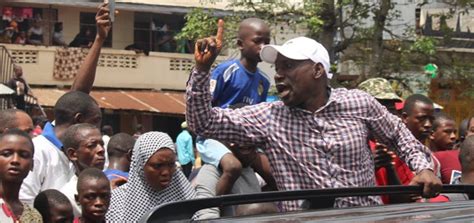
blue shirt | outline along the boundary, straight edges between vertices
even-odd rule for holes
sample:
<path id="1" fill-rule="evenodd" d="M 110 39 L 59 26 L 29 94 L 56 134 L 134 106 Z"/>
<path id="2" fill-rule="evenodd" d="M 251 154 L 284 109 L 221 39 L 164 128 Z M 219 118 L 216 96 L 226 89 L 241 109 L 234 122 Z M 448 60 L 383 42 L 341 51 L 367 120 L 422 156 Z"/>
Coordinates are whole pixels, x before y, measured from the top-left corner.
<path id="1" fill-rule="evenodd" d="M 57 138 L 54 131 L 54 126 L 50 123 L 52 122 L 47 122 L 44 127 L 42 134 L 42 135 L 52 143 L 60 150 L 62 150 L 63 145 L 61 141 Z"/>
<path id="2" fill-rule="evenodd" d="M 267 75 L 262 72 L 258 69 L 254 74 L 245 69 L 238 59 L 237 59 L 224 62 L 218 65 L 213 71 L 211 77 L 210 89 L 213 95 L 212 103 L 213 107 L 217 107 L 226 108 L 232 105 L 243 103 L 247 105 L 251 105 L 266 101 L 268 90 L 270 85 L 270 81 Z"/>
<path id="3" fill-rule="evenodd" d="M 183 130 L 178 136 L 176 140 L 177 150 L 178 160 L 181 165 L 185 165 L 191 162 L 194 164 L 195 156 L 194 158 L 193 142 L 192 137 L 188 131 L 187 130 Z"/>

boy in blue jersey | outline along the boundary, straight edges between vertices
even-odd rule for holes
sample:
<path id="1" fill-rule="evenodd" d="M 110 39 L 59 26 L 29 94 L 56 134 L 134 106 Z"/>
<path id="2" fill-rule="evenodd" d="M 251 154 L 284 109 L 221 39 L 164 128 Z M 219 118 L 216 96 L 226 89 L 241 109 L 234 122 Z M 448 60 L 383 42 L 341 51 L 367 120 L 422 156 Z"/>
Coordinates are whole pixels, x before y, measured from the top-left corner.
<path id="1" fill-rule="evenodd" d="M 267 24 L 263 20 L 256 18 L 249 18 L 242 21 L 239 26 L 237 44 L 238 47 L 241 52 L 241 58 L 227 61 L 220 64 L 213 70 L 211 78 L 210 89 L 213 96 L 212 105 L 216 107 L 226 108 L 245 105 L 250 105 L 257 104 L 266 100 L 267 95 L 270 84 L 270 78 L 256 67 L 261 62 L 260 53 L 262 46 L 270 43 L 270 30 Z M 197 146 L 198 150 L 201 155 L 203 162 L 213 165 L 222 170 L 222 175 L 216 187 L 216 195 L 221 195 L 229 193 L 234 183 L 241 174 L 242 165 L 227 147 L 220 143 L 212 140 L 208 141 L 199 137 L 197 140 Z M 266 160 L 263 154 L 260 154 L 255 170 L 263 177 L 268 184 L 273 185 L 274 180 L 270 173 L 269 165 L 263 164 Z M 276 186 L 271 186 L 271 189 L 276 189 Z"/>

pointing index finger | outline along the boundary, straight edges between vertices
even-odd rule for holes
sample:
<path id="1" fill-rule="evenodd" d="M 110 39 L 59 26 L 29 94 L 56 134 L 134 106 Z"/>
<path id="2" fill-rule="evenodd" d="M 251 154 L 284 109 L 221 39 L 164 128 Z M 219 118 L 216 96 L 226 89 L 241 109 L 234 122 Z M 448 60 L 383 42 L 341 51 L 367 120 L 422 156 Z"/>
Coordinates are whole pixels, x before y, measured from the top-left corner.
<path id="1" fill-rule="evenodd" d="M 223 19 L 219 19 L 218 22 L 217 37 L 216 35 L 217 48 L 220 49 L 221 49 L 223 41 L 224 31 L 224 21 Z"/>

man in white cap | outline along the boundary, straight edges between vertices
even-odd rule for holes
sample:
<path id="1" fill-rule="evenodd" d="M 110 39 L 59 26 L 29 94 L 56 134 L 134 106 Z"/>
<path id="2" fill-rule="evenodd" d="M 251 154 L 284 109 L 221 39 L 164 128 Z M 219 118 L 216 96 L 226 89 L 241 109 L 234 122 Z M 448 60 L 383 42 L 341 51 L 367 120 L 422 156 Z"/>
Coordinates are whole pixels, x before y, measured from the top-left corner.
<path id="1" fill-rule="evenodd" d="M 281 46 L 271 45 L 264 46 L 261 52 L 262 60 L 274 64 L 277 72 L 275 76 L 276 87 L 282 101 L 253 105 L 234 110 L 217 108 L 211 108 L 211 96 L 209 90 L 209 71 L 222 46 L 223 28 L 223 21 L 219 21 L 217 36 L 196 41 L 195 54 L 196 65 L 191 73 L 187 89 L 187 110 L 186 115 L 189 127 L 197 134 L 222 141 L 243 145 L 259 145 L 268 155 L 279 190 L 355 187 L 374 186 L 374 163 L 367 141 L 369 133 L 373 134 L 379 141 L 396 149 L 400 155 L 417 174 L 411 183 L 415 185 L 424 185 L 423 196 L 434 197 L 441 190 L 441 182 L 433 173 L 429 160 L 430 151 L 417 141 L 401 121 L 390 113 L 371 96 L 359 90 L 335 89 L 328 86 L 328 79 L 332 76 L 329 72 L 329 58 L 327 50 L 316 41 L 305 37 L 300 37 L 290 40 Z M 379 196 L 349 197 L 336 199 L 335 206 L 338 207 L 381 204 Z M 284 210 L 294 210 L 302 207 L 300 202 L 290 201 L 283 204 Z"/>

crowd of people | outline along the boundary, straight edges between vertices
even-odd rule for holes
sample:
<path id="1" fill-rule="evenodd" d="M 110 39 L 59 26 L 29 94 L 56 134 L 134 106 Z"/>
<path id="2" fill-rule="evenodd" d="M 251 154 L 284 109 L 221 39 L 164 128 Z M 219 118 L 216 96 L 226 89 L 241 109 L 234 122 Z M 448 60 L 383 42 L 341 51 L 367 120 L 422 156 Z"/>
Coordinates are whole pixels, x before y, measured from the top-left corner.
<path id="1" fill-rule="evenodd" d="M 242 21 L 237 32 L 237 45 L 241 52 L 241 58 L 221 63 L 211 73 L 211 67 L 222 47 L 224 22 L 220 19 L 216 36 L 197 40 L 194 53 L 196 63 L 187 85 L 186 122 L 181 124 L 182 130 L 175 142 L 167 133 L 138 129 L 134 136 L 124 133 L 114 134 L 110 126 L 101 127 L 102 115 L 98 104 L 89 94 L 93 86 L 98 58 L 111 26 L 107 6 L 102 4 L 96 16 L 97 34 L 69 92 L 60 97 L 54 107 L 54 121 L 44 123 L 40 134 L 33 135 L 33 120 L 21 109 L 0 110 L 0 222 L 136 222 L 152 209 L 169 202 L 212 197 L 228 194 L 258 193 L 263 191 L 382 186 L 387 185 L 419 185 L 423 187 L 423 197 L 397 195 L 385 196 L 349 197 L 336 199 L 334 207 L 362 206 L 411 202 L 442 202 L 470 199 L 468 194 L 439 194 L 442 184 L 474 184 L 474 116 L 467 119 L 458 128 L 452 117 L 435 108 L 435 104 L 426 96 L 415 94 L 404 100 L 395 94 L 387 80 L 380 78 L 370 79 L 360 84 L 358 89 L 333 88 L 327 83 L 333 77 L 329 70 L 330 63 L 327 50 L 317 41 L 304 37 L 293 38 L 282 45 L 270 45 L 270 30 L 265 21 L 257 18 L 249 18 Z M 194 214 L 193 219 L 207 219 L 225 216 L 300 210 L 305 206 L 304 201 L 287 201 L 275 203 L 263 203 L 201 210 Z M 265 102 L 270 84 L 269 77 L 256 66 L 262 61 L 275 64 L 276 74 L 274 78 L 280 101 Z M 195 157 L 195 147 L 199 156 Z"/>

